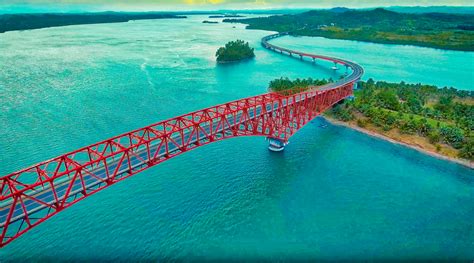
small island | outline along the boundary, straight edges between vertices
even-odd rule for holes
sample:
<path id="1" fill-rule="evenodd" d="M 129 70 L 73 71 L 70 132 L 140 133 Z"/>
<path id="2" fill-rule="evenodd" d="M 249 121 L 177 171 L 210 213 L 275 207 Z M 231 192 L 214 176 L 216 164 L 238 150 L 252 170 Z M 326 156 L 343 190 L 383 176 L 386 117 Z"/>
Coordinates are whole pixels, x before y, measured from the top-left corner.
<path id="1" fill-rule="evenodd" d="M 217 24 L 220 22 L 214 21 L 205 20 L 201 23 L 213 24 Z"/>
<path id="2" fill-rule="evenodd" d="M 234 41 L 229 41 L 224 47 L 220 47 L 217 51 L 215 55 L 218 63 L 226 63 L 235 62 L 255 57 L 254 48 L 250 47 L 248 42 L 244 42 L 243 40 L 238 40 Z"/>

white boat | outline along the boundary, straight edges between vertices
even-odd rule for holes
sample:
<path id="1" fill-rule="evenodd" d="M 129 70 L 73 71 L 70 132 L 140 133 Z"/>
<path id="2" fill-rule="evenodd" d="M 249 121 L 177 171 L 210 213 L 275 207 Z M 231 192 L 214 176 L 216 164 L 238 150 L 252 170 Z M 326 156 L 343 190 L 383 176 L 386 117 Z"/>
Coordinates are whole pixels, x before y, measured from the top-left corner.
<path id="1" fill-rule="evenodd" d="M 269 145 L 268 148 L 269 150 L 275 152 L 279 152 L 284 150 L 284 147 Z"/>
<path id="2" fill-rule="evenodd" d="M 282 141 L 275 139 L 271 138 L 267 138 L 268 142 L 269 140 L 269 144 L 268 148 L 270 151 L 277 152 L 283 151 L 286 145 L 287 145 L 287 141 L 286 143 Z"/>

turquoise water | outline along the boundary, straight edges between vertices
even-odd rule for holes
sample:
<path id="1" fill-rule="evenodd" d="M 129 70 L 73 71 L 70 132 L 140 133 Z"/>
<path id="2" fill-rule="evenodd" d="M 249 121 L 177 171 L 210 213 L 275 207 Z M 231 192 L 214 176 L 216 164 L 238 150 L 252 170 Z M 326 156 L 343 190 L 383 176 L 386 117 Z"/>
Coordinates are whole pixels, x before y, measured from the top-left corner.
<path id="1" fill-rule="evenodd" d="M 355 61 L 362 65 L 366 71 L 365 79 L 370 78 L 394 82 L 404 81 L 408 83 L 420 83 L 436 85 L 440 87 L 444 86 L 467 90 L 474 90 L 474 52 L 468 52 L 452 51 L 405 45 L 385 45 L 353 41 L 327 39 L 318 37 L 289 37 L 285 39 L 276 39 L 274 42 L 279 44 L 290 45 L 297 50 L 305 50 L 309 52 L 325 54 L 332 56 L 344 58 Z"/>
<path id="2" fill-rule="evenodd" d="M 117 260 L 174 258 L 217 259 L 227 258 L 242 259 L 258 258 L 287 260 L 306 258 L 331 259 L 474 259 L 474 171 L 454 164 L 429 157 L 415 151 L 372 138 L 349 129 L 330 125 L 324 129 L 318 125 L 325 120 L 317 119 L 295 134 L 285 152 L 278 154 L 270 153 L 263 138 L 236 138 L 202 147 L 146 171 L 82 201 L 32 230 L 0 251 L 0 261 L 17 260 L 85 260 L 100 259 Z M 333 71 L 319 65 L 315 66 L 266 51 L 259 46 L 259 39 L 271 32 L 245 30 L 243 25 L 201 24 L 205 17 L 197 16 L 184 20 L 154 20 L 117 24 L 85 25 L 0 34 L 0 146 L 2 150 L 0 171 L 2 175 L 82 146 L 170 117 L 219 103 L 265 92 L 268 81 L 278 77 L 337 77 Z M 472 89 L 472 53 L 445 51 L 407 46 L 394 46 L 314 38 L 287 38 L 275 40 L 283 46 L 353 59 L 367 68 L 366 77 L 395 81 L 420 82 Z M 216 66 L 213 55 L 216 49 L 225 42 L 238 38 L 248 41 L 256 48 L 256 60 L 233 65 Z"/>

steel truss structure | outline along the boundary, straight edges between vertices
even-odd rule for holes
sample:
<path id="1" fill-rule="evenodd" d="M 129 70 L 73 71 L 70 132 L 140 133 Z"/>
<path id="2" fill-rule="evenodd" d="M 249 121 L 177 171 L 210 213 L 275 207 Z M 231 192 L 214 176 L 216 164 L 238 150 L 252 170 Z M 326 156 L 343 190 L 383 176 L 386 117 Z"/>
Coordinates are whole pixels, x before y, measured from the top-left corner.
<path id="1" fill-rule="evenodd" d="M 262 39 L 262 45 L 272 50 L 313 58 L 324 59 L 350 67 L 354 71 L 351 75 L 340 81 L 321 87 L 313 87 L 305 91 L 290 95 L 269 93 L 242 99 L 208 108 L 163 121 L 77 150 L 27 168 L 0 178 L 0 247 L 4 246 L 34 227 L 56 214 L 89 196 L 146 169 L 193 149 L 210 143 L 238 136 L 263 136 L 287 142 L 292 135 L 311 120 L 335 104 L 352 94 L 354 85 L 363 73 L 357 64 L 342 60 L 302 53 L 281 48 L 268 44 L 268 40 L 284 34 L 277 34 Z"/>

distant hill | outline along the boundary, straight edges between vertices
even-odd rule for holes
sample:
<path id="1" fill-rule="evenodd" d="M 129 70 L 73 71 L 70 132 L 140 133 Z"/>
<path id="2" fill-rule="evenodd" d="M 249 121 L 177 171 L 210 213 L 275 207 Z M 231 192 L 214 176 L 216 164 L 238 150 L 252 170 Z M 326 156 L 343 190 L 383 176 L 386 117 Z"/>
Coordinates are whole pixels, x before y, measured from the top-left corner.
<path id="1" fill-rule="evenodd" d="M 409 44 L 422 46 L 456 50 L 474 51 L 474 14 L 422 13 L 418 14 L 396 12 L 381 8 L 366 10 L 359 10 L 340 8 L 328 10 L 314 10 L 298 14 L 279 15 L 259 18 L 241 19 L 225 19 L 224 22 L 245 23 L 248 29 L 258 29 L 282 32 L 289 32 L 296 35 L 312 36 L 363 41 L 380 43 Z"/>
<path id="2" fill-rule="evenodd" d="M 55 14 L 8 14 L 0 15 L 0 34 L 9 31 L 34 29 L 72 25 L 87 24 L 110 23 L 127 22 L 131 20 L 157 19 L 174 18 L 187 18 L 184 16 L 178 16 L 173 14 L 157 13 L 126 13 L 105 12 L 101 13 L 93 13 L 71 14 L 63 14 L 59 13 Z"/>
<path id="3" fill-rule="evenodd" d="M 385 8 L 392 11 L 393 11 L 405 13 L 440 13 L 461 14 L 474 14 L 474 7 L 458 6 L 426 6 L 428 7 L 415 6 L 405 7 L 401 6 L 393 6 L 395 7 L 391 7 Z"/>
<path id="4" fill-rule="evenodd" d="M 338 13 L 343 13 L 351 10 L 351 9 L 343 7 L 337 7 L 330 9 L 331 12 Z"/>

